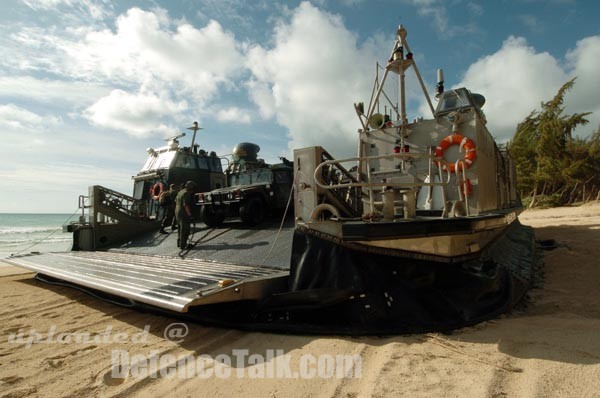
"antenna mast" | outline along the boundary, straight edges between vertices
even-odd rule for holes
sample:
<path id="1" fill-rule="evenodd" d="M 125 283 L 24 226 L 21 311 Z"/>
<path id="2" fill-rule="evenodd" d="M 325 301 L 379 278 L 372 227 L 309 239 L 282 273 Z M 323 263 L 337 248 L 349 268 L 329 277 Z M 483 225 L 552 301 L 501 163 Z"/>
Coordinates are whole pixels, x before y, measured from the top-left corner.
<path id="1" fill-rule="evenodd" d="M 196 135 L 197 131 L 202 129 L 202 128 L 198 126 L 198 122 L 196 121 L 194 121 L 192 127 L 189 127 L 186 129 L 191 130 L 194 132 L 190 148 L 193 148 L 194 146 Z"/>

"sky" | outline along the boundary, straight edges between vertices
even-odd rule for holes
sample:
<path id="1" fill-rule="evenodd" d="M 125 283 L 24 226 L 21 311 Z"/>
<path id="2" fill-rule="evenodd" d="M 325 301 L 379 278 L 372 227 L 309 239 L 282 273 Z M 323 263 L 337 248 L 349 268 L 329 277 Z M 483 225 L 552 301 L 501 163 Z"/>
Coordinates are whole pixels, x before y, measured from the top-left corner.
<path id="1" fill-rule="evenodd" d="M 355 155 L 358 121 L 352 103 L 369 100 L 377 62 L 386 63 L 399 23 L 408 30 L 408 41 L 430 94 L 434 93 L 437 68 L 444 68 L 446 88 L 465 87 L 486 97 L 485 111 L 490 131 L 499 142 L 510 140 L 518 123 L 544 101 L 551 99 L 562 84 L 577 76 L 575 87 L 566 97 L 566 112 L 592 112 L 589 125 L 576 129 L 575 136 L 587 137 L 600 126 L 600 2 L 593 0 L 499 0 L 491 1 L 447 0 L 327 0 L 302 1 L 232 0 L 125 1 L 93 0 L 1 0 L 0 7 L 0 133 L 2 153 L 0 160 L 0 213 L 76 213 L 78 198 L 91 185 L 102 185 L 131 195 L 134 176 L 145 162 L 147 148 L 164 146 L 164 139 L 182 132 L 196 120 L 203 127 L 196 140 L 204 149 L 226 156 L 237 142 L 251 141 L 262 147 L 259 156 L 272 163 L 280 156 L 291 158 L 293 149 L 320 144 L 336 157 Z M 421 116 L 430 117 L 411 73 L 408 78 L 408 120 Z M 189 134 L 181 143 L 189 145 Z"/>

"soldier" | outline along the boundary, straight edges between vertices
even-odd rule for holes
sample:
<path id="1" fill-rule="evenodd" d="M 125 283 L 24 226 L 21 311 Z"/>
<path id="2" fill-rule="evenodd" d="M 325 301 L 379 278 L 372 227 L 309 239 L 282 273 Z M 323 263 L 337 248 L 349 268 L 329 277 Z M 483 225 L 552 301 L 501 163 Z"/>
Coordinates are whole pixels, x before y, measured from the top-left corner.
<path id="1" fill-rule="evenodd" d="M 190 232 L 190 225 L 192 218 L 193 194 L 195 188 L 195 184 L 193 181 L 189 181 L 185 184 L 185 188 L 179 191 L 176 198 L 176 208 L 175 212 L 178 225 L 178 247 L 182 249 L 189 249 L 193 246 L 187 242 Z"/>
<path id="2" fill-rule="evenodd" d="M 176 200 L 177 192 L 175 184 L 171 184 L 169 190 L 162 193 L 159 198 L 159 204 L 163 209 L 163 218 L 161 224 L 160 233 L 167 234 L 165 230 L 166 226 L 171 226 L 171 230 L 173 231 L 177 229 L 175 215 Z"/>
<path id="3" fill-rule="evenodd" d="M 177 222 L 177 220 L 175 216 L 176 204 L 176 198 L 180 189 L 181 189 L 181 186 L 176 186 L 175 184 L 171 184 L 170 195 L 173 214 L 171 225 L 171 230 L 172 232 L 178 229 Z"/>

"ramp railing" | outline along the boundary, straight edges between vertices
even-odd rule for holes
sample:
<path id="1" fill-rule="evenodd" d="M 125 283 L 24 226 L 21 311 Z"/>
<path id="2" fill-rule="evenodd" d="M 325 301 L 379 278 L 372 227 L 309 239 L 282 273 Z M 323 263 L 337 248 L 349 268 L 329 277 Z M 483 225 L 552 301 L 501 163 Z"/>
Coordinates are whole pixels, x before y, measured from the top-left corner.
<path id="1" fill-rule="evenodd" d="M 150 211 L 145 200 L 139 200 L 132 197 L 104 187 L 96 185 L 90 186 L 88 196 L 79 195 L 79 206 L 81 214 L 78 222 L 63 226 L 63 230 L 74 233 L 73 240 L 73 250 L 93 250 L 130 239 L 135 236 L 158 228 L 156 217 L 150 217 Z"/>
<path id="2" fill-rule="evenodd" d="M 99 223 L 109 224 L 113 223 L 117 223 L 121 220 L 126 219 L 132 221 L 149 220 L 151 219 L 146 201 L 136 199 L 132 197 L 105 187 L 96 185 L 89 187 L 89 196 L 79 195 L 78 205 L 81 210 L 79 222 L 84 223 L 88 222 L 92 224 Z"/>

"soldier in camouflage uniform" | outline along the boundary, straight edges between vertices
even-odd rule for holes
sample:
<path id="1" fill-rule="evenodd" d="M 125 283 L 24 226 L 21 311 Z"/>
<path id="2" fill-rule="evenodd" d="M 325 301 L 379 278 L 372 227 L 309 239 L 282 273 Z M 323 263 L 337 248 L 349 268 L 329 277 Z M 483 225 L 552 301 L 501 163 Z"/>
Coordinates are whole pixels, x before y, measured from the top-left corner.
<path id="1" fill-rule="evenodd" d="M 187 243 L 190 232 L 190 225 L 192 218 L 193 195 L 195 187 L 195 182 L 189 181 L 185 184 L 185 188 L 179 191 L 176 198 L 176 206 L 175 213 L 178 224 L 178 247 L 182 249 L 188 249 L 192 247 Z"/>
<path id="2" fill-rule="evenodd" d="M 176 197 L 178 193 L 175 184 L 171 184 L 169 190 L 164 192 L 160 196 L 159 200 L 159 204 L 163 209 L 163 218 L 161 224 L 160 233 L 166 234 L 165 228 L 170 226 L 172 231 L 177 230 L 177 222 L 175 218 Z"/>

